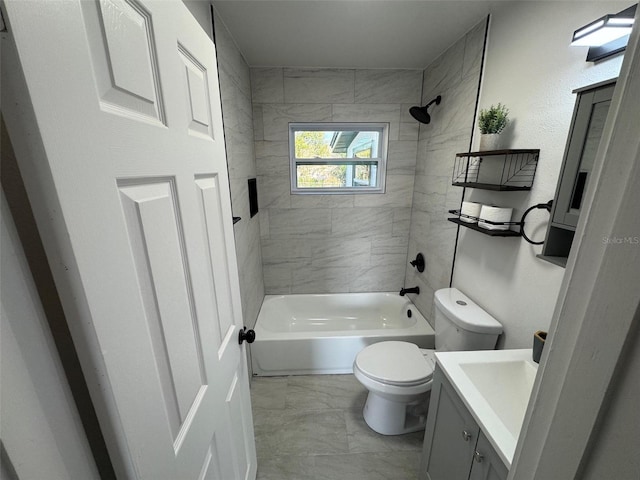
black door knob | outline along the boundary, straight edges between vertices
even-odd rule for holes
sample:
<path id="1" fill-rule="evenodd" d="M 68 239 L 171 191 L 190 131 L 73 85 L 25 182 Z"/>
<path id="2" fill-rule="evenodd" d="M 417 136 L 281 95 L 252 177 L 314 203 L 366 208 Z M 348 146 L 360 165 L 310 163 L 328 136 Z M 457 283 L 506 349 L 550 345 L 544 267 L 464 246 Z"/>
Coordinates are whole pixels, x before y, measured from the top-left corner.
<path id="1" fill-rule="evenodd" d="M 254 342 L 256 337 L 255 332 L 255 331 L 251 329 L 247 330 L 246 326 L 241 330 L 239 331 L 238 342 L 240 344 L 242 344 L 244 340 L 245 341 L 250 344 Z"/>

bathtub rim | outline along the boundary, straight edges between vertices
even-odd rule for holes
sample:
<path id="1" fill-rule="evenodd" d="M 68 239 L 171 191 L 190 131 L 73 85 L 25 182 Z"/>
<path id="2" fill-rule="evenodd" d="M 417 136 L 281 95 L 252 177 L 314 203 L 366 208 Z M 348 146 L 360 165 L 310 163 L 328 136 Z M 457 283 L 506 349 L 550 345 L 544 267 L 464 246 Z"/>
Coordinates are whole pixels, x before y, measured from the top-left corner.
<path id="1" fill-rule="evenodd" d="M 272 332 L 263 328 L 258 320 L 256 324 L 256 341 L 250 346 L 253 376 L 274 376 L 332 374 L 352 374 L 355 357 L 362 348 L 377 342 L 391 340 L 412 342 L 422 348 L 434 349 L 435 345 L 435 332 L 429 323 L 409 298 L 406 298 L 416 317 L 416 323 L 410 327 L 389 329 L 385 328 L 335 331 Z M 325 360 L 316 364 L 307 364 L 309 352 L 319 350 L 329 353 Z M 294 295 L 352 295 L 350 294 L 290 294 Z M 367 293 L 399 295 L 392 292 L 358 292 Z M 268 295 L 268 297 L 281 297 L 289 294 Z M 282 358 L 282 352 L 287 352 L 286 358 Z"/>
<path id="2" fill-rule="evenodd" d="M 415 322 L 412 326 L 397 328 L 380 328 L 349 330 L 305 331 L 298 332 L 276 331 L 266 329 L 260 322 L 263 312 L 263 308 L 266 301 L 272 299 L 291 296 L 311 296 L 315 297 L 334 296 L 338 295 L 342 296 L 366 294 L 373 294 L 398 296 L 398 292 L 348 292 L 343 293 L 301 294 L 271 294 L 265 295 L 259 311 L 254 329 L 256 333 L 256 339 L 261 341 L 280 340 L 285 339 L 296 340 L 342 337 L 349 337 L 358 338 L 364 336 L 375 338 L 388 337 L 397 332 L 403 336 L 408 332 L 413 331 L 417 334 L 424 335 L 435 335 L 435 331 L 429 322 L 422 314 L 410 298 L 406 297 L 404 302 L 409 304 L 412 309 L 412 316 L 415 316 Z"/>

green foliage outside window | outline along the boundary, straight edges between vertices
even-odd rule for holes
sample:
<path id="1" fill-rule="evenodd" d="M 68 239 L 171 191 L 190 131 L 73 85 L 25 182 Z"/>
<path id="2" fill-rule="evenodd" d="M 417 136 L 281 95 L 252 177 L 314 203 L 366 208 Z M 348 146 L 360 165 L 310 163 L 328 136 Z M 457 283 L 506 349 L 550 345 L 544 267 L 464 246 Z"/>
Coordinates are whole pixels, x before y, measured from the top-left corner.
<path id="1" fill-rule="evenodd" d="M 297 165 L 297 183 L 298 187 L 306 188 L 317 187 L 342 187 L 346 185 L 346 165 Z M 295 133 L 295 153 L 297 158 L 346 158 L 346 153 L 333 153 L 325 138 L 324 132 L 320 131 L 300 131 Z"/>

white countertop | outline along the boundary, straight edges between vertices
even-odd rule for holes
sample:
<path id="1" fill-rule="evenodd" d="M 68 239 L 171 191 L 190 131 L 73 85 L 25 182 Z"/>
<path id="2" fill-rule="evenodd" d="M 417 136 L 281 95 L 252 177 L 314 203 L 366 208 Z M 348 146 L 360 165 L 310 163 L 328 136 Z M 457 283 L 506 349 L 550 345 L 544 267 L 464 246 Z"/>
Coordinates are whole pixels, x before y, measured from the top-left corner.
<path id="1" fill-rule="evenodd" d="M 535 377 L 538 365 L 532 361 L 532 349 L 527 349 L 513 350 L 466 351 L 458 352 L 436 352 L 435 356 L 442 370 L 506 466 L 510 468 Z"/>

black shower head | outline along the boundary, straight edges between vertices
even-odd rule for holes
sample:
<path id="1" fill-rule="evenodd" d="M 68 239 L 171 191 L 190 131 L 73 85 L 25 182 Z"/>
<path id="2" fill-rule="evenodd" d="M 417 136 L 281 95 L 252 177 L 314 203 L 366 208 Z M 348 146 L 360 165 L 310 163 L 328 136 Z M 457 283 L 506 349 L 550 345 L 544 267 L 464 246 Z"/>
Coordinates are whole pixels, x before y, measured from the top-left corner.
<path id="1" fill-rule="evenodd" d="M 422 123 L 426 124 L 430 123 L 431 118 L 428 112 L 429 106 L 433 104 L 439 105 L 441 101 L 441 97 L 439 94 L 437 97 L 426 105 L 422 107 L 416 106 L 411 107 L 409 111 L 413 118 Z"/>
<path id="2" fill-rule="evenodd" d="M 412 106 L 409 111 L 413 118 L 422 123 L 426 124 L 430 123 L 431 118 L 430 118 L 427 107 Z"/>

